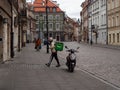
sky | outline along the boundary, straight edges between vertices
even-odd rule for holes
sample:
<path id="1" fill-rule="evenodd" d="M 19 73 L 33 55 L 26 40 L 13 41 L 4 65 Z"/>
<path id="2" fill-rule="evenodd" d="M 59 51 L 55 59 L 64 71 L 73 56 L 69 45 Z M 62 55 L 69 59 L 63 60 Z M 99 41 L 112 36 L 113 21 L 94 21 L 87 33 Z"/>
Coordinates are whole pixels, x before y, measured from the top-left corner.
<path id="1" fill-rule="evenodd" d="M 66 14 L 71 18 L 76 18 L 76 19 L 80 18 L 80 11 L 82 10 L 81 5 L 83 1 L 86 1 L 84 0 L 54 0 L 52 1 L 57 1 L 57 3 L 58 3 L 60 8 L 64 11 L 65 11 Z M 33 2 L 35 0 L 32 0 Z M 26 1 L 31 1 L 29 0 Z"/>
<path id="2" fill-rule="evenodd" d="M 84 0 L 54 0 L 58 2 L 60 8 L 64 11 L 65 11 L 67 15 L 71 18 L 78 18 L 76 19 L 80 18 L 80 11 L 82 10 L 81 6 L 82 2 L 86 1 Z"/>

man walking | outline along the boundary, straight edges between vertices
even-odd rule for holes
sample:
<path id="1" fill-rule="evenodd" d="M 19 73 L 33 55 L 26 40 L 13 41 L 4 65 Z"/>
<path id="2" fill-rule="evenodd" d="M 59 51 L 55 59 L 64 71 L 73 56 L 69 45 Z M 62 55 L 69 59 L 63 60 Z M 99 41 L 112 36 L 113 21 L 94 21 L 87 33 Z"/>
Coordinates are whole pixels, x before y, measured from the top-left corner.
<path id="1" fill-rule="evenodd" d="M 57 51 L 55 49 L 55 44 L 52 37 L 49 39 L 50 45 L 49 49 L 50 47 L 51 51 L 50 61 L 46 64 L 49 68 L 54 57 L 57 63 L 56 67 L 60 67 L 59 58 L 58 60 Z"/>

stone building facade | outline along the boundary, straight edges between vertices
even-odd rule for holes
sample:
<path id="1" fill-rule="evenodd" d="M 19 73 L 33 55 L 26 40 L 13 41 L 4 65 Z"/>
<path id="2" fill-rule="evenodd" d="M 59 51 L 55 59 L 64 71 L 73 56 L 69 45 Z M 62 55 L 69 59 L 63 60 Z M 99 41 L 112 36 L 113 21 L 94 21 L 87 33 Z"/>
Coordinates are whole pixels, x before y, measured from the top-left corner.
<path id="1" fill-rule="evenodd" d="M 72 41 L 73 40 L 74 30 L 74 23 L 73 25 L 74 22 L 71 18 L 66 15 L 65 17 L 64 26 L 64 33 L 65 41 Z"/>
<path id="2" fill-rule="evenodd" d="M 79 39 L 79 31 L 80 33 L 79 22 L 78 21 L 71 18 L 66 15 L 65 17 L 64 24 L 64 35 L 65 41 L 78 41 Z"/>
<path id="3" fill-rule="evenodd" d="M 108 44 L 113 45 L 120 45 L 120 0 L 107 0 L 107 9 L 108 23 Z"/>
<path id="4" fill-rule="evenodd" d="M 47 5 L 46 4 L 46 0 L 45 1 L 43 0 L 35 0 L 33 5 L 34 5 L 35 16 L 37 21 L 36 24 L 37 28 L 36 26 L 36 38 L 39 37 L 42 39 L 46 39 L 47 37 L 47 31 L 46 22 L 47 24 L 46 19 L 46 6 L 47 6 L 48 18 L 48 28 L 49 34 L 48 32 L 48 37 L 52 37 L 57 40 L 59 41 L 63 41 L 64 39 L 64 34 L 63 36 L 64 30 L 63 31 L 64 23 L 64 13 L 59 7 L 59 6 L 56 1 L 48 0 L 47 1 Z"/>
<path id="5" fill-rule="evenodd" d="M 88 12 L 89 16 L 88 14 L 89 18 L 89 38 L 90 40 L 89 41 L 93 43 L 106 44 L 107 40 L 107 30 L 106 15 L 106 0 L 89 0 L 89 5 Z"/>
<path id="6" fill-rule="evenodd" d="M 27 2 L 27 42 L 29 43 L 34 41 L 34 38 L 36 34 L 36 21 L 33 8 L 33 4 L 29 2 L 28 4 Z"/>
<path id="7" fill-rule="evenodd" d="M 97 42 L 97 43 L 102 44 L 107 44 L 107 20 L 106 22 L 107 18 L 106 13 L 107 13 L 106 8 L 106 0 L 99 0 L 99 15 L 100 16 L 96 17 L 100 19 L 95 19 L 97 20 L 94 22 L 98 22 L 96 21 L 98 20 L 99 24 L 97 24 L 96 28 Z"/>
<path id="8" fill-rule="evenodd" d="M 23 25 L 20 23 L 24 23 L 23 20 L 24 22 L 23 18 L 22 13 L 23 15 L 22 11 L 24 6 L 25 8 L 26 4 L 25 5 L 26 1 L 24 0 L 0 0 L 0 61 L 5 62 L 3 61 L 9 60 L 9 59 L 14 57 L 16 55 L 17 51 L 19 51 L 22 47 L 22 38 L 23 34 L 22 36 Z"/>
<path id="9" fill-rule="evenodd" d="M 11 15 L 12 17 L 11 10 L 11 6 L 10 2 L 9 2 L 6 0 L 0 0 L 0 61 L 4 61 L 10 58 L 10 51 L 11 53 L 10 47 L 11 43 L 10 42 L 11 36 L 10 38 L 11 28 L 11 20 L 12 22 L 11 18 L 12 20 Z"/>
<path id="10" fill-rule="evenodd" d="M 89 38 L 88 33 L 89 35 L 88 24 L 88 0 L 85 0 L 81 5 L 82 9 L 81 14 L 80 13 L 81 17 L 82 31 L 82 41 L 84 42 L 88 42 Z"/>

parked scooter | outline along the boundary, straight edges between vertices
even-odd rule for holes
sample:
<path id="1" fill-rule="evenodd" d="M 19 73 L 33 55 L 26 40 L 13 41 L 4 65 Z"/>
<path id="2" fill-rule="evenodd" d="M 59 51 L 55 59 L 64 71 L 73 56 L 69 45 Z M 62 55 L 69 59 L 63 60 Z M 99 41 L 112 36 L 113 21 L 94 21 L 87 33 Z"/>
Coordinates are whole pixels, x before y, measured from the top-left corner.
<path id="1" fill-rule="evenodd" d="M 66 64 L 68 68 L 68 71 L 73 72 L 76 65 L 76 54 L 75 53 L 79 51 L 76 51 L 80 48 L 78 46 L 76 50 L 74 49 L 70 49 L 66 46 L 64 47 L 69 50 L 65 50 L 70 53 L 68 55 L 66 58 L 67 61 Z"/>

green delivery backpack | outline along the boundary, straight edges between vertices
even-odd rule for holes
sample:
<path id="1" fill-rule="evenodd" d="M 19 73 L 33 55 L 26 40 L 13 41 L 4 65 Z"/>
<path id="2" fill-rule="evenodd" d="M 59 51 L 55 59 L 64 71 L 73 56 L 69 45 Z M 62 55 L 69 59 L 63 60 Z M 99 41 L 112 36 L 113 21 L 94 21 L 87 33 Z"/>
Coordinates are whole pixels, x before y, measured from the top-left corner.
<path id="1" fill-rule="evenodd" d="M 55 50 L 58 51 L 63 51 L 64 44 L 61 42 L 56 42 L 55 45 Z"/>

